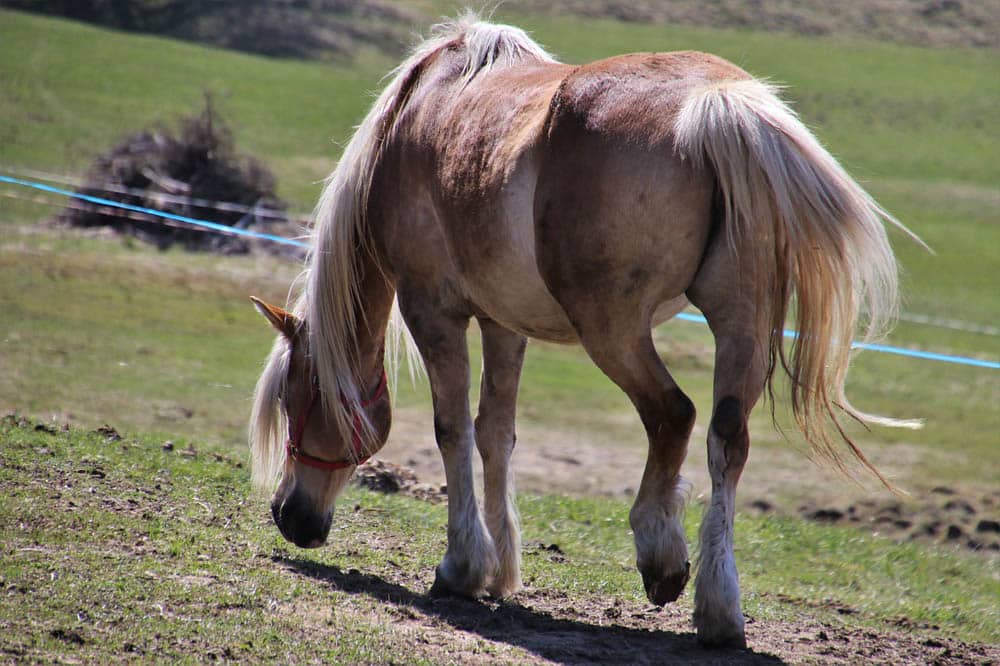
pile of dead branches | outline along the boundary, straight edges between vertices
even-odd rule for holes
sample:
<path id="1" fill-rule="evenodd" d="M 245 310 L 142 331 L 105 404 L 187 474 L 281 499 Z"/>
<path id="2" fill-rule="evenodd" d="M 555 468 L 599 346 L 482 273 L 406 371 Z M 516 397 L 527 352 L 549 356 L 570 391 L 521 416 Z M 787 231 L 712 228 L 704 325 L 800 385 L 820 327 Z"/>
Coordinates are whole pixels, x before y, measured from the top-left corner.
<path id="1" fill-rule="evenodd" d="M 291 224 L 285 215 L 286 203 L 277 197 L 275 178 L 261 162 L 250 156 L 237 154 L 231 130 L 219 116 L 209 95 L 203 109 L 197 115 L 181 118 L 175 131 L 164 128 L 143 131 L 128 137 L 95 160 L 78 192 L 86 195 L 244 229 L 250 228 L 270 232 L 276 227 Z M 247 252 L 250 246 L 245 239 L 222 233 L 210 231 L 143 213 L 74 200 L 58 217 L 61 222 L 83 227 L 106 226 L 165 248 L 177 243 L 187 248 L 229 253 Z"/>

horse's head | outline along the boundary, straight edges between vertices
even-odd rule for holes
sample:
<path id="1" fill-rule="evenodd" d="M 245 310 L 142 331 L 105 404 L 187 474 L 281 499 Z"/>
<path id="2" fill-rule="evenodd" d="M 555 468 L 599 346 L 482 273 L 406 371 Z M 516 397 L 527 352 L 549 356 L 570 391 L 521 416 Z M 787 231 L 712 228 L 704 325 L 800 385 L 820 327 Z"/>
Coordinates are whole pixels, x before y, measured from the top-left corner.
<path id="1" fill-rule="evenodd" d="M 358 399 L 353 400 L 337 389 L 333 400 L 326 399 L 310 354 L 308 328 L 306 321 L 278 307 L 253 299 L 254 304 L 280 334 L 257 386 L 250 436 L 255 482 L 268 485 L 281 476 L 271 503 L 272 516 L 283 536 L 300 547 L 317 547 L 325 543 L 331 524 L 334 503 L 356 467 L 383 446 L 388 435 L 391 415 L 385 375 L 380 365 L 368 382 L 357 388 Z"/>

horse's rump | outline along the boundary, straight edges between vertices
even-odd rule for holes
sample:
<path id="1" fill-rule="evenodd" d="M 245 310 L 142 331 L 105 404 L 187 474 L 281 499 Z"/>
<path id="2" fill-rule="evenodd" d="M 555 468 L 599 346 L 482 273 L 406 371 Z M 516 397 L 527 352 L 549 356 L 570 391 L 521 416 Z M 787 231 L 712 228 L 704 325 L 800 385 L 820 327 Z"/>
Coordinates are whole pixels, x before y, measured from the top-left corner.
<path id="1" fill-rule="evenodd" d="M 715 77 L 740 78 L 748 75 L 717 57 L 698 52 L 623 55 L 580 67 L 563 81 L 554 97 L 544 141 L 545 150 L 535 202 L 536 230 L 542 269 L 551 290 L 562 298 L 603 299 L 611 310 L 630 308 L 639 322 L 649 325 L 681 309 L 685 292 L 695 278 L 713 227 L 714 174 L 696 167 L 676 150 L 674 119 L 690 91 Z"/>

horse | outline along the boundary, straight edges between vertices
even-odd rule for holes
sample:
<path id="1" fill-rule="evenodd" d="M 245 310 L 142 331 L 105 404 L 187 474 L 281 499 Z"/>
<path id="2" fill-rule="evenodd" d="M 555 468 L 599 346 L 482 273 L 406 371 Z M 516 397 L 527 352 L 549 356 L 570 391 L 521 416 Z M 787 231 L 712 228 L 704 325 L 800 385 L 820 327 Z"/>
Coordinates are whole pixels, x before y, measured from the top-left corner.
<path id="1" fill-rule="evenodd" d="M 914 425 L 863 413 L 848 403 L 843 386 L 855 334 L 871 340 L 886 330 L 897 311 L 897 265 L 886 234 L 888 225 L 913 234 L 869 196 L 821 145 L 771 86 L 718 56 L 691 51 L 624 55 L 578 66 L 559 63 L 521 29 L 464 16 L 438 26 L 397 69 L 342 153 L 317 206 L 301 292 L 289 309 L 254 301 L 278 333 L 255 391 L 249 434 L 255 482 L 274 491 L 270 512 L 283 537 L 304 549 L 323 545 L 330 528 L 335 501 L 357 466 L 384 446 L 391 423 L 390 393 L 385 387 L 402 354 L 420 355 L 432 392 L 434 433 L 447 477 L 448 543 L 429 593 L 506 598 L 519 590 L 521 537 L 510 470 L 518 386 L 528 338 L 577 345 L 633 402 L 648 437 L 648 457 L 629 519 L 647 599 L 660 606 L 678 599 L 692 574 L 682 523 L 686 487 L 680 473 L 695 419 L 695 407 L 671 376 L 653 344 L 651 329 L 693 303 L 704 315 L 716 342 L 713 405 L 707 439 L 711 494 L 700 528 L 693 620 L 701 644 L 746 647 L 733 543 L 735 492 L 749 452 L 748 415 L 777 376 L 787 376 L 794 423 L 813 450 L 840 465 L 854 458 L 878 474 L 841 425 L 843 415 L 884 425 Z M 477 416 L 471 417 L 467 328 L 474 317 L 481 331 L 483 366 Z M 482 509 L 473 486 L 473 447 L 481 456 L 484 474 Z M 786 351 L 782 340 L 786 317 L 793 320 L 798 333 Z"/>

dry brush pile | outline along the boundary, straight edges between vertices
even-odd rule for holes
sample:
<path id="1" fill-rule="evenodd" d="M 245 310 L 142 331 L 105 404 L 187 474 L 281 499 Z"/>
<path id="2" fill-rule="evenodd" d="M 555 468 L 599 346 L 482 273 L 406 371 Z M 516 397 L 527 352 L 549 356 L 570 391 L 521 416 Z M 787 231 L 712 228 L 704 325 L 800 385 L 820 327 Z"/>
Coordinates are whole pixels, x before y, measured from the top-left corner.
<path id="1" fill-rule="evenodd" d="M 287 206 L 276 194 L 276 181 L 270 170 L 256 158 L 236 152 L 232 130 L 219 115 L 210 96 L 206 95 L 204 108 L 197 114 L 180 119 L 176 132 L 164 127 L 141 131 L 130 136 L 96 158 L 77 193 L 181 216 L 208 220 L 226 226 L 274 232 L 293 224 L 284 213 Z M 245 239 L 142 213 L 94 203 L 74 200 L 59 216 L 60 222 L 83 227 L 106 226 L 164 248 L 177 243 L 188 249 L 200 249 L 226 253 L 244 253 L 251 247 Z"/>

